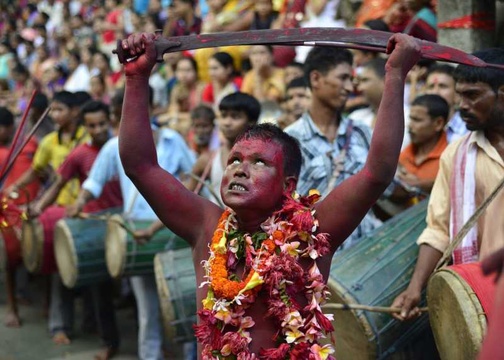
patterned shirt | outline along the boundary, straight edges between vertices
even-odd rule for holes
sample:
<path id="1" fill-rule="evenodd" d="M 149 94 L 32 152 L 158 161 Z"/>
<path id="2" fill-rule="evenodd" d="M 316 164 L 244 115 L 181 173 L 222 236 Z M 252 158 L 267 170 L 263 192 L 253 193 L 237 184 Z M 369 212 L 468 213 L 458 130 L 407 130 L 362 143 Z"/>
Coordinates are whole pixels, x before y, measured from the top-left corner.
<path id="1" fill-rule="evenodd" d="M 299 141 L 303 158 L 303 162 L 297 187 L 297 191 L 302 195 L 307 195 L 310 189 L 318 189 L 323 196 L 333 189 L 327 189 L 331 179 L 335 174 L 335 160 L 343 149 L 347 147 L 343 165 L 336 178 L 333 187 L 337 186 L 363 168 L 368 154 L 371 134 L 370 128 L 362 124 L 352 122 L 347 118 L 343 118 L 339 126 L 336 140 L 331 143 L 317 127 L 306 111 L 299 120 L 287 127 L 285 131 Z M 355 230 L 340 247 L 339 250 L 349 247 L 355 244 L 359 238 L 370 233 L 382 223 L 374 215 L 370 210 Z M 351 130 L 348 129 L 351 123 Z"/>
<path id="2" fill-rule="evenodd" d="M 446 129 L 448 143 L 451 143 L 457 140 L 469 132 L 464 122 L 460 116 L 459 111 L 456 111 L 447 124 Z"/>

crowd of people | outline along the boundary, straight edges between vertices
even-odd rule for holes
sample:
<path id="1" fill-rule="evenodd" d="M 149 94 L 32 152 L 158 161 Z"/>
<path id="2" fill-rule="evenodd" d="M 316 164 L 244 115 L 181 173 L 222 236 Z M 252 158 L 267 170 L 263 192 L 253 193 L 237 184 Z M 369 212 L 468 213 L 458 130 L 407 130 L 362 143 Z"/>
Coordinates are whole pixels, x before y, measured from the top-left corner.
<path id="1" fill-rule="evenodd" d="M 357 245 L 389 219 L 429 197 L 427 227 L 418 240 L 418 262 L 409 287 L 389 305 L 402 309 L 395 317 L 400 321 L 416 317 L 422 290 L 447 246 L 470 215 L 503 178 L 504 71 L 423 60 L 413 37 L 436 42 L 436 2 L 428 0 L 345 1 L 263 0 L 80 0 L 19 0 L 0 5 L 0 164 L 7 161 L 22 114 L 28 113 L 28 130 L 49 106 L 50 112 L 19 156 L 2 185 L 2 192 L 33 219 L 55 220 L 118 208 L 127 220 L 148 220 L 151 225 L 134 233 L 136 242 L 143 245 L 165 226 L 189 242 L 196 271 L 199 324 L 195 329 L 198 346 L 187 346 L 185 358 L 226 358 L 232 354 L 242 359 L 300 357 L 330 358 L 334 348 L 318 343 L 333 327 L 322 312 L 332 255 Z M 359 27 L 396 33 L 389 42 L 386 56 L 370 51 L 325 47 L 293 47 L 262 45 L 209 48 L 165 54 L 161 63 L 156 63 L 153 42 L 160 33 L 166 37 L 217 32 L 305 27 Z M 95 358 L 111 359 L 121 347 L 114 306 L 116 283 L 109 278 L 75 290 L 67 288 L 56 270 L 48 272 L 48 328 L 55 345 L 70 344 L 73 335 L 74 299 L 81 295 L 85 300 L 85 314 L 98 329 L 105 347 Z M 165 356 L 163 327 L 155 278 L 151 275 L 132 276 L 118 285 L 132 288 L 138 313 L 138 358 L 161 359 Z M 501 222 L 495 221 L 503 198 L 500 194 L 454 254 L 454 264 L 477 261 L 504 246 Z M 16 284 L 16 273 L 24 271 L 21 258 L 10 256 L 5 270 L 8 310 L 4 324 L 10 328 L 23 325 L 17 305 L 24 284 Z M 487 63 L 504 64 L 504 50 L 490 49 L 475 54 Z M 111 51 L 120 46 L 138 58 L 122 65 Z M 218 263 L 240 281 L 216 278 Z M 303 212 L 305 218 L 296 220 L 293 211 Z M 287 280 L 279 281 L 279 270 Z"/>

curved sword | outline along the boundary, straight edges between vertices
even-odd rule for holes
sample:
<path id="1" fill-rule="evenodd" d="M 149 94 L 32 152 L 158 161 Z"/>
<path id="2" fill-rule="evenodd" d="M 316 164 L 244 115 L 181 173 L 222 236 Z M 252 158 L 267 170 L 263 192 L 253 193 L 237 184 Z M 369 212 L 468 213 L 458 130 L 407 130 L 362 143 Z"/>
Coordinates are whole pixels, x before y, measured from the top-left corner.
<path id="1" fill-rule="evenodd" d="M 276 45 L 297 46 L 301 45 L 312 46 L 334 46 L 380 52 L 385 52 L 388 40 L 394 33 L 366 29 L 340 28 L 293 28 L 291 29 L 257 30 L 217 33 L 161 38 L 155 39 L 155 46 L 157 53 L 157 61 L 162 62 L 165 53 L 213 47 L 244 45 Z M 492 67 L 504 69 L 504 65 L 494 64 L 489 64 L 474 56 L 454 48 L 423 40 L 417 39 L 420 45 L 423 58 L 481 67 Z M 121 46 L 121 39 L 113 53 L 117 54 L 119 61 L 123 63 L 133 59 Z"/>

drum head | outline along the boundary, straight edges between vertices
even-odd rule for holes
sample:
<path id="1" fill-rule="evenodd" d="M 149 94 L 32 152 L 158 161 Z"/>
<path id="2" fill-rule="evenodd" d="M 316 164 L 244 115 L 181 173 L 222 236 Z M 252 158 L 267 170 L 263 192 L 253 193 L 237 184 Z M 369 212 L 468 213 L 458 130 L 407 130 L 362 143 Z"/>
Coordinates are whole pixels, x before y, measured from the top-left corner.
<path id="1" fill-rule="evenodd" d="M 476 359 L 487 327 L 485 313 L 474 291 L 459 274 L 449 269 L 442 269 L 431 276 L 427 288 L 427 299 L 429 310 L 429 318 L 436 343 L 441 359 Z"/>
<path id="2" fill-rule="evenodd" d="M 4 271 L 6 269 L 7 265 L 7 257 L 5 245 L 4 240 L 2 234 L 0 234 L 0 273 Z"/>
<path id="3" fill-rule="evenodd" d="M 111 277 L 115 278 L 119 277 L 123 273 L 126 261 L 127 239 L 127 231 L 120 225 L 125 223 L 121 216 L 116 214 L 116 215 L 111 216 L 107 223 L 106 242 L 105 247 L 107 268 Z"/>
<path id="4" fill-rule="evenodd" d="M 22 255 L 24 264 L 29 272 L 38 272 L 41 268 L 43 248 L 43 241 L 44 237 L 42 225 L 36 220 L 23 221 L 22 230 Z"/>
<path id="5" fill-rule="evenodd" d="M 78 276 L 78 260 L 75 249 L 73 235 L 64 219 L 57 221 L 54 232 L 54 246 L 56 261 L 63 284 L 68 288 L 72 288 L 75 286 Z"/>
<path id="6" fill-rule="evenodd" d="M 154 269 L 158 293 L 163 320 L 164 327 L 167 339 L 173 339 L 176 334 L 176 329 L 170 325 L 172 321 L 176 319 L 175 313 L 170 301 L 168 285 L 165 279 L 164 270 L 163 259 L 160 252 L 154 256 Z"/>
<path id="7" fill-rule="evenodd" d="M 334 336 L 336 340 L 335 352 L 335 357 L 339 360 L 362 360 L 377 359 L 377 354 L 376 343 L 372 341 L 373 333 L 370 324 L 362 311 L 349 310 L 345 311 L 337 310 L 323 309 L 324 313 L 332 313 L 334 316 Z M 331 292 L 331 296 L 327 303 L 340 303 L 349 304 L 358 303 L 342 285 L 330 277 L 328 281 L 328 286 Z M 349 352 L 348 349 L 358 349 L 359 351 Z M 326 339 L 327 343 L 331 339 Z"/>

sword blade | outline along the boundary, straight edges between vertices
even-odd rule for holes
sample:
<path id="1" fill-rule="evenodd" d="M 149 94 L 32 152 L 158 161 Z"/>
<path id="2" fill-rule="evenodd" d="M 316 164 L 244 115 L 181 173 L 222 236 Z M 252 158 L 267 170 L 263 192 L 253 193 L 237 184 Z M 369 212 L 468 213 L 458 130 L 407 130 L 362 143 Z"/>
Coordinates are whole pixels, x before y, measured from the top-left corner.
<path id="1" fill-rule="evenodd" d="M 341 28 L 293 28 L 291 29 L 256 30 L 234 32 L 229 32 L 162 38 L 155 39 L 155 45 L 157 53 L 157 60 L 161 62 L 165 53 L 199 49 L 202 48 L 245 45 L 283 45 L 290 46 L 305 45 L 346 47 L 381 52 L 385 52 L 388 41 L 393 33 L 367 29 Z M 489 64 L 474 56 L 455 48 L 423 40 L 417 39 L 421 48 L 422 58 L 481 67 L 492 67 L 504 69 L 504 66 L 496 64 Z M 117 49 L 113 51 L 118 57 L 120 62 L 124 63 L 131 58 L 122 48 L 119 40 Z"/>

